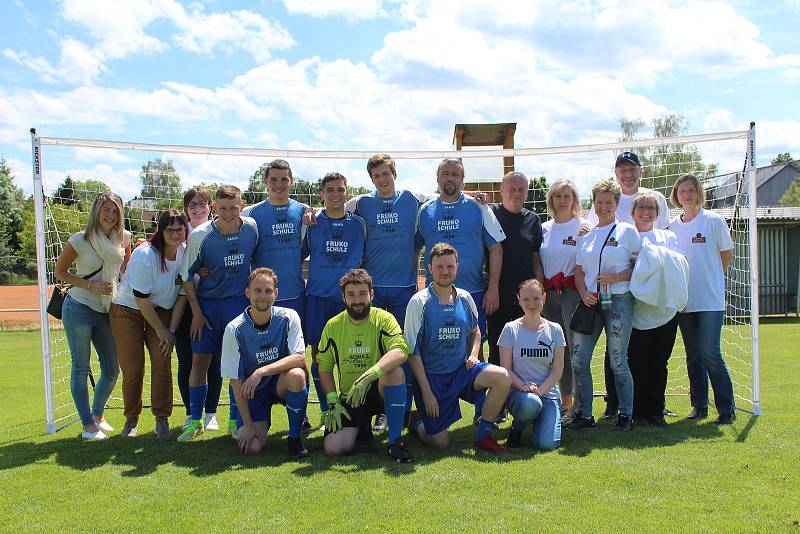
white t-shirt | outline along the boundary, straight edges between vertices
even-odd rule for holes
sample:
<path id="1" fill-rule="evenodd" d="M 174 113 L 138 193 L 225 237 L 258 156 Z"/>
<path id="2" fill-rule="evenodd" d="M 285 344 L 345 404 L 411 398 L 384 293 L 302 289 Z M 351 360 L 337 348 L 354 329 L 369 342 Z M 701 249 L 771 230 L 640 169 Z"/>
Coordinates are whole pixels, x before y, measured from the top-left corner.
<path id="1" fill-rule="evenodd" d="M 633 200 L 639 192 L 653 191 L 647 188 L 639 187 L 636 194 L 631 195 L 621 194 L 617 209 L 615 213 L 616 220 L 628 223 L 634 225 L 633 217 L 631 212 L 633 204 Z M 663 194 L 657 191 L 654 191 L 658 199 L 659 214 L 657 218 L 654 222 L 654 228 L 659 229 L 666 229 L 670 223 L 669 214 L 669 207 Z M 599 222 L 594 209 L 594 204 L 587 213 L 587 218 L 592 225 L 596 225 Z"/>
<path id="2" fill-rule="evenodd" d="M 552 218 L 542 225 L 542 232 L 543 238 L 539 252 L 543 265 L 545 278 L 551 278 L 561 272 L 566 276 L 574 275 L 575 261 L 579 240 L 578 233 L 580 228 L 583 224 L 590 225 L 585 219 L 576 217 L 565 223 L 556 223 Z"/>
<path id="3" fill-rule="evenodd" d="M 681 248 L 688 261 L 689 269 L 688 302 L 683 312 L 718 311 L 725 311 L 724 284 L 724 277 L 720 252 L 732 250 L 734 246 L 727 225 L 722 217 L 714 212 L 701 209 L 697 216 L 686 224 L 679 217 L 672 218 L 669 228 L 676 235 Z"/>
<path id="4" fill-rule="evenodd" d="M 601 227 L 594 226 L 580 241 L 576 259 L 576 264 L 581 266 L 585 275 L 585 284 L 588 292 L 597 292 L 597 277 L 599 272 L 614 273 L 623 271 L 631 267 L 641 245 L 639 234 L 633 226 L 624 222 L 617 221 L 616 226 L 609 237 L 612 224 Z M 629 281 L 623 281 L 610 284 L 609 289 L 611 294 L 622 294 L 629 291 Z M 605 239 L 609 236 L 607 245 L 602 249 Z M 602 253 L 602 265 L 599 265 L 601 249 Z"/>
<path id="5" fill-rule="evenodd" d="M 73 234 L 68 241 L 77 254 L 75 261 L 76 269 L 76 276 L 83 277 L 99 269 L 102 265 L 102 260 L 96 253 L 89 241 L 84 238 L 84 231 Z M 107 311 L 103 305 L 99 294 L 92 292 L 87 289 L 74 286 L 68 291 L 71 298 L 87 306 L 100 313 L 106 313 Z M 131 234 L 129 231 L 124 231 L 121 248 L 125 249 L 129 247 Z M 94 282 L 102 281 L 102 270 L 90 278 L 89 281 Z M 106 280 L 108 283 L 112 280 Z M 122 259 L 119 260 L 121 265 Z"/>
<path id="6" fill-rule="evenodd" d="M 670 313 L 671 308 L 663 304 L 657 306 L 644 303 L 639 300 L 634 301 L 633 328 L 640 330 L 647 330 L 661 326 L 674 317 L 674 311 Z M 642 246 L 649 242 L 654 245 L 664 247 L 681 255 L 685 255 L 674 233 L 669 230 L 652 229 L 646 232 L 639 232 Z M 669 287 L 670 297 L 676 297 L 680 288 L 674 285 Z M 644 252 L 640 249 L 639 259 Z M 664 272 L 664 267 L 662 263 L 662 272 Z"/>
<path id="7" fill-rule="evenodd" d="M 134 291 L 148 295 L 152 306 L 168 309 L 173 307 L 180 288 L 177 279 L 183 260 L 185 245 L 181 245 L 177 250 L 175 261 L 166 260 L 167 271 L 162 271 L 160 257 L 157 251 L 151 247 L 149 243 L 144 243 L 133 251 L 123 280 L 114 303 L 130 308 L 138 310 L 139 306 L 136 302 Z"/>
<path id="8" fill-rule="evenodd" d="M 498 347 L 512 348 L 512 370 L 522 382 L 529 383 L 542 384 L 550 374 L 556 348 L 567 346 L 561 326 L 544 318 L 544 328 L 538 332 L 529 330 L 523 326 L 521 318 L 513 321 L 506 323 L 498 340 Z M 561 398 L 556 381 L 549 390 L 540 396 L 556 399 Z"/>

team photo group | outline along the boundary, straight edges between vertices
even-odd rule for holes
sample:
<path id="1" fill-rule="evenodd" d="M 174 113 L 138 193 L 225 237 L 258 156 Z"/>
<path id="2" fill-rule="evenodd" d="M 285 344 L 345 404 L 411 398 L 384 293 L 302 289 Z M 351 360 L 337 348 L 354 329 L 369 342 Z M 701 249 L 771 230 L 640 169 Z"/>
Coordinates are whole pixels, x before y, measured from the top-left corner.
<path id="1" fill-rule="evenodd" d="M 638 426 L 664 427 L 668 362 L 680 327 L 685 348 L 692 420 L 708 419 L 710 381 L 719 425 L 735 420 L 733 385 L 719 343 L 725 314 L 724 277 L 735 248 L 723 218 L 705 207 L 702 181 L 690 174 L 677 178 L 668 201 L 681 212 L 671 219 L 665 196 L 639 185 L 643 168 L 637 154 L 624 151 L 611 161 L 616 179 L 598 181 L 592 188 L 592 206 L 583 218 L 577 187 L 569 178 L 554 182 L 547 192 L 547 222 L 525 207 L 530 183 L 524 173 L 510 172 L 501 179 L 501 203 L 491 204 L 484 193 L 464 193 L 464 167 L 460 159 L 443 159 L 434 170 L 439 193 L 427 198 L 396 188 L 397 168 L 390 155 L 376 154 L 365 165 L 375 191 L 348 199 L 347 177 L 331 172 L 320 180 L 321 211 L 289 198 L 294 180 L 289 162 L 278 159 L 265 166 L 266 200 L 245 208 L 239 188 L 226 184 L 212 192 L 196 187 L 184 193 L 183 210 L 163 210 L 148 241 L 131 244 L 120 196 L 106 191 L 95 198 L 85 229 L 71 236 L 58 257 L 54 276 L 72 286 L 63 304 L 62 320 L 71 355 L 70 388 L 85 440 L 104 440 L 115 431 L 103 414 L 120 375 L 125 418 L 119 436 L 136 438 L 143 409 L 146 347 L 149 358 L 150 403 L 157 437 L 189 443 L 206 431 L 220 430 L 217 411 L 225 378 L 231 403 L 226 428 L 243 454 L 255 454 L 265 449 L 274 404 L 284 405 L 288 421 L 287 451 L 295 459 L 309 456 L 303 438 L 318 427 L 324 430 L 323 449 L 327 456 L 347 455 L 385 431 L 389 458 L 402 464 L 413 461 L 409 441 L 443 450 L 449 446 L 448 429 L 462 418 L 461 399 L 474 406 L 475 448 L 499 455 L 522 446 L 548 451 L 560 447 L 562 428 L 575 432 L 594 428 L 592 354 L 605 331 L 605 418 L 614 420 L 614 429 L 625 433 Z M 177 356 L 177 382 L 186 417 L 179 434 L 168 423 L 173 409 L 173 351 Z M 89 399 L 91 345 L 101 367 Z M 308 409 L 309 387 L 315 387 L 320 413 Z M 426 268 L 426 287 L 417 290 L 420 259 Z M 510 430 L 500 432 L 499 425 L 510 418 Z"/>

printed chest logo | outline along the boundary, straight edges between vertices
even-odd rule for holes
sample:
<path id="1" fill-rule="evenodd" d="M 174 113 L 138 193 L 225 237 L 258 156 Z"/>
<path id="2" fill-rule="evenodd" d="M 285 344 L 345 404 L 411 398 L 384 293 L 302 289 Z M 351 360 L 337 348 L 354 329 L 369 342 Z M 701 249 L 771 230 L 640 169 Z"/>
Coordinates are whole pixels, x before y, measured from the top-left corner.
<path id="1" fill-rule="evenodd" d="M 337 222 L 331 223 L 330 239 L 325 241 L 325 252 L 332 261 L 341 261 L 348 255 L 349 242 L 343 239 L 344 231 L 344 224 Z"/>
<path id="2" fill-rule="evenodd" d="M 360 369 L 365 368 L 371 363 L 371 346 L 364 346 L 363 341 L 364 340 L 358 339 L 354 341 L 354 346 L 348 347 L 348 354 L 350 363 L 354 366 Z"/>
<path id="3" fill-rule="evenodd" d="M 454 341 L 460 339 L 461 335 L 461 327 L 456 325 L 455 308 L 451 306 L 443 310 L 445 314 L 444 317 L 443 326 L 438 328 L 438 340 L 446 343 L 447 344 L 454 344 Z"/>
<path id="4" fill-rule="evenodd" d="M 573 247 L 577 245 L 577 241 L 571 235 L 566 238 L 562 240 L 562 244 L 566 246 L 573 246 Z"/>
<path id="5" fill-rule="evenodd" d="M 702 235 L 699 231 L 694 237 L 693 235 L 691 242 L 694 244 L 702 244 L 706 243 L 706 237 L 702 236 Z"/>
<path id="6" fill-rule="evenodd" d="M 552 343 L 548 344 L 542 340 L 538 340 L 536 347 L 525 347 L 521 348 L 520 356 L 523 358 L 547 358 L 551 355 L 552 349 Z"/>
<path id="7" fill-rule="evenodd" d="M 240 266 L 244 265 L 245 259 L 245 254 L 239 252 L 239 243 L 238 238 L 231 239 L 230 236 L 227 240 L 227 250 L 228 254 L 224 257 L 224 264 L 228 271 L 232 273 L 238 272 Z"/>
<path id="8" fill-rule="evenodd" d="M 392 233 L 397 231 L 395 227 L 399 221 L 399 215 L 394 209 L 393 202 L 383 202 L 382 205 L 381 212 L 376 214 L 375 225 L 385 233 Z"/>
<path id="9" fill-rule="evenodd" d="M 271 225 L 272 235 L 278 242 L 285 243 L 289 242 L 295 234 L 295 223 L 288 221 L 288 211 L 286 207 L 275 209 L 274 218 L 274 224 Z"/>
<path id="10" fill-rule="evenodd" d="M 273 346 L 271 343 L 259 343 L 259 349 L 255 355 L 258 364 L 262 364 L 270 362 L 278 359 L 278 347 Z"/>
<path id="11" fill-rule="evenodd" d="M 608 239 L 607 246 L 616 247 L 618 247 L 619 243 L 614 237 L 612 237 Z"/>
<path id="12" fill-rule="evenodd" d="M 437 225 L 436 230 L 444 239 L 452 239 L 460 227 L 460 219 L 456 218 L 455 210 L 451 207 L 446 207 L 443 212 L 441 219 L 435 221 Z"/>

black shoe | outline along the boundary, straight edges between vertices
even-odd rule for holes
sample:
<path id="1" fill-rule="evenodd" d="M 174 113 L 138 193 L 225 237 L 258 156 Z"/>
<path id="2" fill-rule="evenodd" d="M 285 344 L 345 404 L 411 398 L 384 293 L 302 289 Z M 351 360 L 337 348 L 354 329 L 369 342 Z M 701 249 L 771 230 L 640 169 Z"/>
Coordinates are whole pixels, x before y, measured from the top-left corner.
<path id="1" fill-rule="evenodd" d="M 375 433 L 381 433 L 386 432 L 388 426 L 387 419 L 385 414 L 380 414 L 376 416 L 374 425 L 372 427 L 372 431 Z"/>
<path id="2" fill-rule="evenodd" d="M 713 422 L 721 425 L 731 424 L 735 421 L 736 417 L 735 412 L 731 412 L 723 414 L 719 414 L 718 418 Z"/>
<path id="3" fill-rule="evenodd" d="M 481 420 L 482 416 L 481 414 L 475 414 L 473 418 L 473 424 L 474 426 L 478 426 Z M 496 420 L 492 422 L 494 430 L 495 429 L 499 429 L 499 425 L 497 421 L 498 420 Z"/>
<path id="4" fill-rule="evenodd" d="M 603 421 L 604 420 L 612 419 L 617 417 L 618 411 L 617 407 L 611 406 L 607 406 L 602 417 Z"/>
<path id="5" fill-rule="evenodd" d="M 668 426 L 667 422 L 663 416 L 652 416 L 648 418 L 648 423 L 652 426 L 662 428 L 664 428 Z"/>
<path id="6" fill-rule="evenodd" d="M 507 440 L 504 445 L 507 448 L 518 448 L 522 446 L 522 432 L 518 430 L 511 428 Z"/>
<path id="7" fill-rule="evenodd" d="M 663 416 L 666 417 L 677 417 L 677 414 L 666 408 L 663 411 Z"/>
<path id="8" fill-rule="evenodd" d="M 596 423 L 593 417 L 585 418 L 581 416 L 577 416 L 573 421 L 566 425 L 566 428 L 572 430 L 576 430 L 588 428 L 596 428 Z"/>
<path id="9" fill-rule="evenodd" d="M 504 408 L 495 419 L 495 425 L 499 427 L 499 425 L 506 423 L 508 419 L 508 411 Z"/>
<path id="10" fill-rule="evenodd" d="M 399 463 L 409 463 L 412 461 L 412 457 L 409 452 L 402 438 L 398 438 L 394 443 L 389 445 L 388 449 L 388 453 L 393 459 Z"/>
<path id="11" fill-rule="evenodd" d="M 708 416 L 708 409 L 704 408 L 694 407 L 690 413 L 687 417 L 687 419 L 691 419 L 695 420 L 706 419 Z"/>
<path id="12" fill-rule="evenodd" d="M 288 437 L 287 442 L 290 456 L 294 459 L 301 459 L 306 458 L 309 454 L 308 450 L 304 446 L 302 442 L 301 438 Z"/>
<path id="13" fill-rule="evenodd" d="M 646 418 L 641 416 L 637 416 L 633 418 L 632 424 L 635 426 L 649 426 L 649 420 Z"/>
<path id="14" fill-rule="evenodd" d="M 621 432 L 629 432 L 632 428 L 632 421 L 630 417 L 623 414 L 618 414 L 617 421 L 614 430 Z"/>
<path id="15" fill-rule="evenodd" d="M 301 431 L 302 435 L 307 436 L 312 433 L 313 433 L 315 429 L 310 423 L 307 417 L 304 417 L 301 428 Z"/>

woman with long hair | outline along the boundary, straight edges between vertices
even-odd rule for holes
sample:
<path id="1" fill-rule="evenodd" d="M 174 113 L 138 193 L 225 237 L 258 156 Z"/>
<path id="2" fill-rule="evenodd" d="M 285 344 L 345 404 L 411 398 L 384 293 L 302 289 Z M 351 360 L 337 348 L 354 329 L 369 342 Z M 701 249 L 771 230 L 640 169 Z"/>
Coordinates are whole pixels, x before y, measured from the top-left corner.
<path id="1" fill-rule="evenodd" d="M 170 208 L 159 215 L 157 229 L 147 242 L 136 248 L 132 255 L 120 290 L 111 308 L 109 316 L 123 377 L 122 392 L 126 421 L 121 435 L 134 438 L 138 433 L 139 416 L 142 410 L 142 394 L 145 362 L 143 349 L 146 344 L 150 357 L 151 383 L 151 409 L 156 419 L 155 432 L 157 438 L 168 438 L 170 434 L 168 419 L 172 410 L 172 385 L 171 356 L 175 341 L 174 332 L 181 317 L 171 315 L 181 286 L 178 277 L 182 263 L 188 224 L 185 214 Z"/>
<path id="2" fill-rule="evenodd" d="M 73 285 L 63 304 L 62 320 L 72 360 L 70 387 L 76 409 L 83 425 L 82 437 L 91 440 L 103 440 L 113 429 L 104 418 L 104 409 L 116 383 L 119 371 L 116 350 L 107 313 L 116 294 L 118 278 L 130 256 L 130 233 L 124 230 L 122 199 L 112 192 L 103 192 L 96 197 L 90 210 L 86 229 L 71 236 L 56 261 L 55 278 Z M 90 371 L 90 345 L 94 346 L 100 365 L 100 375 L 95 385 L 93 402 L 90 409 L 87 382 Z M 76 270 L 74 275 L 69 270 L 74 263 Z"/>

